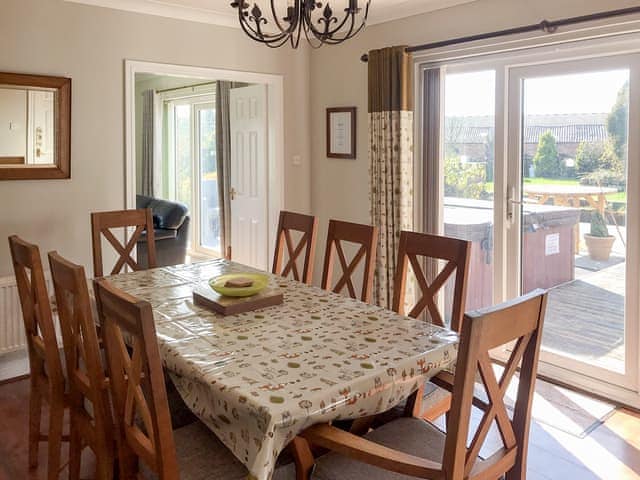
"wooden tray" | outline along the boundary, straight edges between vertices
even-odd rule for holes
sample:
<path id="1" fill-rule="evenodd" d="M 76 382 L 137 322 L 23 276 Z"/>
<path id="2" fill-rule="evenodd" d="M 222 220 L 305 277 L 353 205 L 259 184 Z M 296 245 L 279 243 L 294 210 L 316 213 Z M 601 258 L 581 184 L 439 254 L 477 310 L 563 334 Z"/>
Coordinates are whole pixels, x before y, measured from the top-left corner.
<path id="1" fill-rule="evenodd" d="M 283 295 L 280 289 L 268 287 L 258 294 L 248 297 L 229 297 L 223 296 L 214 291 L 208 284 L 197 286 L 193 292 L 194 303 L 198 305 L 224 315 L 231 315 L 249 312 L 268 307 L 283 304 Z"/>

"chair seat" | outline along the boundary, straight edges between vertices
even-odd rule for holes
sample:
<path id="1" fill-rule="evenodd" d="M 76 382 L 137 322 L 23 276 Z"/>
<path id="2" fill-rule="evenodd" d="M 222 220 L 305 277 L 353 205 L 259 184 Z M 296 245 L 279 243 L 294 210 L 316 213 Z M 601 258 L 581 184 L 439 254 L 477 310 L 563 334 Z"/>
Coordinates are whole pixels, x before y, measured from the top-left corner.
<path id="1" fill-rule="evenodd" d="M 421 419 L 404 417 L 390 422 L 366 434 L 365 438 L 381 445 L 409 454 L 437 462 L 441 462 L 444 450 L 445 440 L 445 434 L 429 423 Z M 330 453 L 317 459 L 315 472 L 312 478 L 316 480 L 404 480 L 416 478 L 392 472 L 357 461 L 336 453 Z"/>
<path id="2" fill-rule="evenodd" d="M 227 480 L 246 480 L 248 473 L 247 469 L 235 457 L 229 449 L 201 422 L 197 421 L 187 426 L 174 430 L 174 438 L 181 480 L 208 480 L 212 479 Z M 159 477 L 147 468 L 142 462 L 140 466 L 142 478 L 146 480 L 155 480 Z"/>

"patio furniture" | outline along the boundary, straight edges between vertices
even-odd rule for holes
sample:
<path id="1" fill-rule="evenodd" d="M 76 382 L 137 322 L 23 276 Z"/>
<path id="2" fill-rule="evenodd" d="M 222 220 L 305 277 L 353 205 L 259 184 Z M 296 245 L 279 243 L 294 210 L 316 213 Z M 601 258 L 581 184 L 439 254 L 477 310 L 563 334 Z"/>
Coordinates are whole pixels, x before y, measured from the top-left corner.
<path id="1" fill-rule="evenodd" d="M 153 314 L 160 356 L 186 403 L 235 455 L 257 480 L 267 480 L 274 469 L 278 455 L 296 435 L 309 425 L 340 419 L 358 419 L 383 412 L 409 397 L 416 387 L 451 364 L 455 358 L 458 337 L 454 332 L 331 292 L 270 274 L 270 287 L 283 289 L 284 304 L 249 313 L 224 317 L 193 304 L 192 293 L 194 288 L 221 274 L 259 272 L 249 267 L 221 259 L 116 275 L 107 279 L 111 285 L 149 303 L 147 316 Z"/>
<path id="2" fill-rule="evenodd" d="M 585 200 L 591 207 L 597 210 L 604 215 L 606 204 L 606 195 L 617 192 L 617 188 L 577 185 L 537 184 L 528 184 L 524 183 L 524 198 L 539 204 L 546 204 L 550 199 L 553 205 L 580 208 L 580 200 Z"/>
<path id="3" fill-rule="evenodd" d="M 287 277 L 290 273 L 294 280 L 301 281 L 308 284 L 312 283 L 318 221 L 316 217 L 292 212 L 282 211 L 280 213 L 272 273 Z M 295 247 L 291 232 L 293 231 L 301 233 L 301 237 Z M 298 258 L 304 251 L 302 273 L 298 269 Z M 283 267 L 285 248 L 287 255 L 287 262 Z"/>

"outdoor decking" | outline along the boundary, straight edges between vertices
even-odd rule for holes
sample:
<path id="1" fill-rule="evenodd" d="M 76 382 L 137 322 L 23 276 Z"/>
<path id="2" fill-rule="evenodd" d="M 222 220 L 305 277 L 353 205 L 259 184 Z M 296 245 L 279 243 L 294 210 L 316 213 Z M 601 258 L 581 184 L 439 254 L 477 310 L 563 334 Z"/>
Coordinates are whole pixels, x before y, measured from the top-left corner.
<path id="1" fill-rule="evenodd" d="M 550 290 L 543 337 L 543 348 L 552 351 L 575 358 L 582 361 L 616 371 L 624 371 L 624 284 L 625 262 L 592 272 L 577 269 L 580 273 L 575 280 L 556 287 Z"/>

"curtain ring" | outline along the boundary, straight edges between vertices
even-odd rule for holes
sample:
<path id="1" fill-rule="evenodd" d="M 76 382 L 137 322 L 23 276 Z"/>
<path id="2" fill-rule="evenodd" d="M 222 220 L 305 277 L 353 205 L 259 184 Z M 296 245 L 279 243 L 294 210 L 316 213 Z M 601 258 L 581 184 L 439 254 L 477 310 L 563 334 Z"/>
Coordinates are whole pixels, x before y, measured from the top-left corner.
<path id="1" fill-rule="evenodd" d="M 540 29 L 545 32 L 551 34 L 556 33 L 556 32 L 558 28 L 557 26 L 553 25 L 548 21 L 547 20 L 543 20 L 540 24 Z"/>

